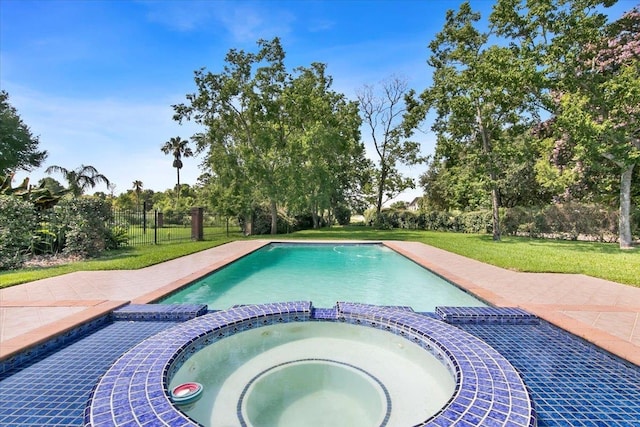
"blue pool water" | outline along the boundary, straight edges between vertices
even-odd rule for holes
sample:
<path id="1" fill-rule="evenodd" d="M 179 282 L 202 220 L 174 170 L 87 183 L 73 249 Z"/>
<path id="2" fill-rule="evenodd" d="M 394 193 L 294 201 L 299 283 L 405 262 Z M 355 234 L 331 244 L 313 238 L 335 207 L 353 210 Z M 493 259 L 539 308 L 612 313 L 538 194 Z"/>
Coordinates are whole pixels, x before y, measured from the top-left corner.
<path id="1" fill-rule="evenodd" d="M 349 301 L 379 305 L 411 306 L 417 312 L 433 312 L 436 306 L 486 306 L 483 302 L 410 260 L 383 245 L 371 244 L 271 244 L 232 264 L 197 281 L 166 299 L 161 303 L 205 303 L 212 309 L 225 309 L 240 304 L 254 304 L 283 301 L 312 301 L 315 307 L 333 307 L 337 301 Z"/>

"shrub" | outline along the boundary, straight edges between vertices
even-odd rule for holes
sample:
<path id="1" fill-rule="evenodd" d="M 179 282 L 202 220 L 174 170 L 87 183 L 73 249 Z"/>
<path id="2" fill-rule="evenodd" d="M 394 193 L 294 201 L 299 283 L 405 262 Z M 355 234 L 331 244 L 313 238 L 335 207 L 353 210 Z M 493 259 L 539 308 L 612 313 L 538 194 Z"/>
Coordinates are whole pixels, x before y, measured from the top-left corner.
<path id="1" fill-rule="evenodd" d="M 341 205 L 339 205 L 334 208 L 334 216 L 336 220 L 339 225 L 349 225 L 351 220 L 351 210 L 345 206 Z"/>
<path id="2" fill-rule="evenodd" d="M 419 221 L 419 215 L 411 211 L 407 210 L 400 210 L 398 213 L 398 224 L 400 228 L 409 229 L 417 229 Z"/>
<path id="3" fill-rule="evenodd" d="M 33 231 L 37 226 L 37 216 L 32 204 L 17 197 L 0 195 L 0 270 L 2 270 L 20 267 L 24 261 L 24 257 L 31 247 L 33 238 Z"/>
<path id="4" fill-rule="evenodd" d="M 191 221 L 191 214 L 189 210 L 168 208 L 163 210 L 163 220 L 164 226 L 173 225 L 183 226 L 186 227 L 190 225 Z"/>
<path id="5" fill-rule="evenodd" d="M 397 211 L 394 209 L 384 209 L 378 214 L 374 208 L 365 212 L 365 223 L 377 229 L 391 229 L 399 227 L 399 219 Z"/>
<path id="6" fill-rule="evenodd" d="M 440 211 L 431 211 L 421 214 L 423 219 L 424 229 L 434 231 L 448 231 L 452 229 L 452 221 L 448 212 Z"/>
<path id="7" fill-rule="evenodd" d="M 109 247 L 108 242 L 113 242 L 113 235 L 108 226 L 112 219 L 112 212 L 109 204 L 102 200 L 94 198 L 78 198 L 63 201 L 59 205 L 63 216 L 64 238 L 64 246 L 63 253 L 83 257 L 94 257 Z"/>
<path id="8" fill-rule="evenodd" d="M 106 238 L 105 245 L 105 249 L 109 250 L 118 248 L 127 244 L 129 239 L 128 234 L 128 227 L 125 225 L 114 225 L 109 228 Z"/>
<path id="9" fill-rule="evenodd" d="M 466 233 L 489 233 L 493 231 L 493 213 L 489 210 L 482 210 L 480 211 L 465 212 L 460 215 L 460 222 L 462 227 L 462 231 Z"/>

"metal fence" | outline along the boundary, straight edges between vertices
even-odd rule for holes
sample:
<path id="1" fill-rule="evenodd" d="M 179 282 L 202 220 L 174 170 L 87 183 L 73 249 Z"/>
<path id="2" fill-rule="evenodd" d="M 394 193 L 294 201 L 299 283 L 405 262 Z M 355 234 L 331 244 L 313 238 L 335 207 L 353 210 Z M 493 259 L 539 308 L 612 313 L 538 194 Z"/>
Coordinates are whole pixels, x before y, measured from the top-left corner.
<path id="1" fill-rule="evenodd" d="M 144 206 L 141 210 L 112 210 L 113 221 L 111 227 L 126 235 L 127 239 L 125 244 L 131 246 L 176 241 L 192 241 L 191 210 L 173 210 L 162 212 L 155 210 L 146 210 Z M 203 239 L 211 238 L 229 233 L 237 230 L 237 223 L 211 213 L 204 212 Z"/>

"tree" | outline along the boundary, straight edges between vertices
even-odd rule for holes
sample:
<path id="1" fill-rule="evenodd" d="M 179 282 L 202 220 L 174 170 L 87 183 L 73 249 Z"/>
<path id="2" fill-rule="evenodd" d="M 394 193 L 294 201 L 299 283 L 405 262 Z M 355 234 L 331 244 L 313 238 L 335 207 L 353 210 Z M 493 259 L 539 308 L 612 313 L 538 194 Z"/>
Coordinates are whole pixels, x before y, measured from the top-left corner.
<path id="1" fill-rule="evenodd" d="M 52 193 L 61 193 L 65 191 L 64 187 L 60 182 L 55 179 L 51 177 L 45 177 L 40 180 L 39 179 L 38 185 L 45 188 L 49 189 Z"/>
<path id="2" fill-rule="evenodd" d="M 174 105 L 175 121 L 192 120 L 205 127 L 205 131 L 193 136 L 198 152 L 206 152 L 205 164 L 210 168 L 207 185 L 215 200 L 216 210 L 227 216 L 234 213 L 242 217 L 245 224 L 250 224 L 254 212 L 266 208 L 269 212 L 271 233 L 277 233 L 278 212 L 295 213 L 310 212 L 317 224 L 320 213 L 330 210 L 346 199 L 357 180 L 351 178 L 356 176 L 355 170 L 361 166 L 362 146 L 359 142 L 359 120 L 355 103 L 348 102 L 344 96 L 331 90 L 332 79 L 325 73 L 325 64 L 314 63 L 309 67 L 299 67 L 289 72 L 284 65 L 285 53 L 278 39 L 258 40 L 258 52 L 253 53 L 232 49 L 226 55 L 223 71 L 216 74 L 201 69 L 194 74 L 198 93 L 187 95 L 187 104 Z"/>
<path id="3" fill-rule="evenodd" d="M 565 150 L 569 145 L 573 163 L 581 169 L 588 168 L 603 173 L 607 170 L 619 176 L 619 242 L 622 249 L 632 248 L 630 218 L 633 171 L 640 158 L 640 17 L 637 7 L 618 20 L 607 25 L 607 17 L 596 8 L 611 5 L 611 0 L 548 0 L 544 8 L 532 1 L 499 0 L 494 15 L 494 21 L 500 32 L 510 37 L 522 46 L 521 53 L 536 61 L 541 103 L 555 116 L 552 124 L 557 133 L 557 140 L 566 142 Z"/>
<path id="4" fill-rule="evenodd" d="M 84 193 L 89 188 L 94 188 L 98 183 L 103 183 L 109 186 L 110 182 L 107 177 L 99 173 L 95 167 L 82 165 L 74 170 L 68 170 L 63 167 L 54 165 L 48 167 L 45 171 L 48 175 L 55 172 L 62 174 L 68 185 L 68 189 L 74 197 L 78 197 Z"/>
<path id="5" fill-rule="evenodd" d="M 32 135 L 29 127 L 25 125 L 15 109 L 8 101 L 9 96 L 6 91 L 0 91 L 0 175 L 8 175 L 10 171 L 15 171 L 19 169 L 30 171 L 40 166 L 47 156 L 47 151 L 38 151 L 39 138 Z"/>
<path id="6" fill-rule="evenodd" d="M 143 185 L 142 181 L 138 180 L 134 180 L 136 181 L 133 181 L 133 190 L 136 196 L 136 204 L 138 211 L 140 207 L 140 195 L 143 189 Z"/>
<path id="7" fill-rule="evenodd" d="M 331 212 L 338 206 L 342 204 L 350 205 L 351 195 L 357 191 L 361 181 L 358 177 L 364 156 L 364 147 L 360 142 L 359 128 L 361 123 L 356 102 L 347 101 L 345 96 L 331 90 L 332 79 L 325 74 L 325 64 L 313 63 L 309 68 L 301 67 L 296 70 L 298 74 L 284 92 L 285 104 L 293 130 L 290 138 L 293 161 L 298 167 L 293 169 L 293 174 L 290 204 L 301 211 L 310 213 L 313 221 L 313 228 L 319 228 L 322 212 Z"/>
<path id="8" fill-rule="evenodd" d="M 431 128 L 438 136 L 435 156 L 437 160 L 454 161 L 464 152 L 466 161 L 472 160 L 476 168 L 486 174 L 493 215 L 493 240 L 500 240 L 499 209 L 501 205 L 499 186 L 501 160 L 508 157 L 513 140 L 523 134 L 525 130 L 531 127 L 535 112 L 528 103 L 533 69 L 531 63 L 519 57 L 513 46 L 500 46 L 487 44 L 491 34 L 480 32 L 476 27 L 481 15 L 472 11 L 469 2 L 464 2 L 457 12 L 451 10 L 447 12 L 445 25 L 430 44 L 431 55 L 427 63 L 434 69 L 432 85 L 420 95 L 420 101 L 413 99 L 413 93 L 409 94 L 408 127 L 414 126 L 429 110 L 434 109 L 437 116 Z"/>
<path id="9" fill-rule="evenodd" d="M 376 211 L 379 215 L 384 202 L 395 197 L 404 190 L 415 187 L 413 180 L 402 176 L 398 169 L 398 165 L 415 165 L 427 160 L 420 155 L 420 147 L 418 143 L 406 140 L 402 121 L 402 117 L 405 112 L 404 99 L 407 89 L 407 82 L 397 77 L 393 77 L 382 83 L 380 93 L 376 93 L 375 88 L 371 86 L 365 86 L 357 92 L 357 96 L 363 120 L 369 131 L 377 155 L 378 167 L 375 174 L 376 198 Z"/>
<path id="10" fill-rule="evenodd" d="M 636 9 L 627 13 L 618 21 L 607 27 L 603 36 L 598 42 L 585 49 L 589 56 L 580 73 L 579 82 L 572 88 L 567 88 L 560 101 L 558 120 L 558 125 L 570 134 L 579 147 L 578 151 L 585 162 L 597 162 L 601 159 L 611 163 L 619 178 L 619 244 L 621 249 L 629 249 L 633 247 L 630 216 L 631 210 L 631 186 L 634 169 L 640 161 L 640 12 Z"/>
<path id="11" fill-rule="evenodd" d="M 216 178 L 223 188 L 232 189 L 235 196 L 240 198 L 230 205 L 244 210 L 243 215 L 249 215 L 253 206 L 261 200 L 267 200 L 271 216 L 271 233 L 277 233 L 278 204 L 284 200 L 289 189 L 292 165 L 289 149 L 288 139 L 291 132 L 284 109 L 282 95 L 289 78 L 284 65 L 285 54 L 278 38 L 270 41 L 258 40 L 258 53 L 248 53 L 241 50 L 232 49 L 226 54 L 224 72 L 216 74 L 202 70 L 196 71 L 195 78 L 199 93 L 187 95 L 188 104 L 174 105 L 175 119 L 179 121 L 193 119 L 206 127 L 207 131 L 194 136 L 199 151 L 208 151 L 207 162 Z"/>
<path id="12" fill-rule="evenodd" d="M 177 200 L 179 200 L 180 194 L 180 170 L 183 166 L 182 157 L 190 157 L 194 155 L 191 148 L 187 146 L 188 141 L 182 139 L 179 137 L 173 137 L 161 147 L 161 151 L 167 155 L 171 154 L 174 158 L 172 166 L 177 170 L 177 181 L 176 188 Z"/>

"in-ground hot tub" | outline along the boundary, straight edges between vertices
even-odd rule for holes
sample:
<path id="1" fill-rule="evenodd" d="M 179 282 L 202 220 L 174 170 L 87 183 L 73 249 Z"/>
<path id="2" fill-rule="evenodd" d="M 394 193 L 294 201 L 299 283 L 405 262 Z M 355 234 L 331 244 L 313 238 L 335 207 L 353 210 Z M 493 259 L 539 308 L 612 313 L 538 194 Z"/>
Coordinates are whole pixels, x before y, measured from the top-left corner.
<path id="1" fill-rule="evenodd" d="M 85 414 L 85 425 L 198 425 L 197 420 L 207 425 L 260 425 L 262 414 L 269 420 L 285 413 L 295 402 L 284 399 L 285 404 L 272 408 L 271 401 L 256 394 L 256 387 L 266 390 L 293 372 L 287 381 L 299 381 L 302 393 L 315 393 L 313 385 L 300 380 L 298 371 L 275 375 L 281 368 L 312 359 L 323 359 L 321 365 L 306 365 L 306 369 L 323 371 L 330 362 L 329 374 L 349 372 L 351 384 L 336 386 L 336 380 L 328 381 L 330 392 L 353 390 L 372 394 L 366 401 L 386 402 L 371 418 L 369 425 L 501 425 L 530 427 L 536 424 L 532 403 L 524 383 L 516 371 L 506 359 L 480 340 L 450 325 L 403 308 L 340 303 L 333 309 L 314 309 L 309 302 L 286 303 L 243 306 L 202 316 L 165 331 L 137 346 L 117 361 L 96 385 Z M 228 394 L 230 400 L 225 403 L 225 392 L 210 402 L 232 409 L 228 422 L 220 418 L 203 422 L 186 414 L 184 408 L 172 403 L 169 396 L 170 385 L 199 378 L 197 372 L 216 371 L 207 367 L 201 367 L 195 354 L 242 335 L 243 330 L 259 334 L 277 330 L 283 324 L 290 324 L 293 329 L 308 324 L 346 327 L 358 331 L 373 331 L 392 336 L 391 342 L 427 355 L 444 368 L 445 376 L 454 383 L 453 392 L 422 418 L 416 421 L 393 421 L 401 401 L 416 396 L 412 404 L 417 415 L 431 398 L 431 392 L 416 390 L 386 374 L 401 367 L 390 362 L 393 346 L 379 351 L 385 361 L 374 363 L 370 361 L 376 357 L 366 340 L 358 351 L 342 351 L 350 356 L 346 361 L 341 359 L 340 349 L 359 344 L 349 337 L 331 351 L 312 345 L 298 347 L 295 340 L 283 346 L 271 346 L 254 361 L 250 358 L 239 364 L 222 384 L 214 382 L 205 386 L 202 399 L 193 404 L 193 408 L 206 399 L 207 388 L 225 388 L 224 382 L 231 380 L 226 390 L 236 389 L 239 397 Z M 233 347 L 233 354 L 241 354 L 246 348 L 242 339 Z M 277 362 L 277 353 L 286 356 L 284 362 Z M 408 369 L 409 374 L 423 375 L 419 370 Z M 195 368 L 189 376 L 190 363 L 196 360 Z M 332 357 L 318 357 L 323 351 L 330 353 Z M 255 362 L 256 369 L 249 369 L 248 365 Z M 211 361 L 212 366 L 222 366 L 216 361 Z M 235 355 L 229 354 L 232 366 Z M 261 414 L 261 404 L 267 411 Z M 405 358 L 401 364 L 412 362 Z M 312 357 L 304 356 L 306 350 Z"/>
<path id="2" fill-rule="evenodd" d="M 198 382 L 204 385 L 203 398 L 183 412 L 204 425 L 232 425 L 240 422 L 255 426 L 353 426 L 414 425 L 436 414 L 453 395 L 455 388 L 454 374 L 431 353 L 410 341 L 389 331 L 341 322 L 308 321 L 275 324 L 243 331 L 204 347 L 184 362 L 171 379 L 169 389 L 188 382 Z"/>

